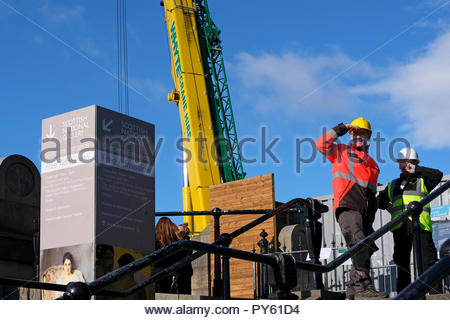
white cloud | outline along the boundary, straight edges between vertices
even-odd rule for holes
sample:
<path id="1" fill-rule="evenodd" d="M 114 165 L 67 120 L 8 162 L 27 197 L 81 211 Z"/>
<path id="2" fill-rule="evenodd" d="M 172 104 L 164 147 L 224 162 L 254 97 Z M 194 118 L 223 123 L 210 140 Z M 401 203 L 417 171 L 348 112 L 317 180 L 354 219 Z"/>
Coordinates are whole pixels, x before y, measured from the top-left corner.
<path id="1" fill-rule="evenodd" d="M 418 12 L 423 13 L 425 9 L 426 10 L 430 11 L 431 10 L 435 10 L 437 9 L 442 12 L 443 11 L 448 9 L 448 0 L 422 0 L 418 2 L 417 2 L 405 7 L 404 10 L 414 12 Z"/>
<path id="2" fill-rule="evenodd" d="M 349 92 L 350 86 L 347 80 L 359 77 L 370 78 L 376 75 L 375 71 L 366 63 L 357 63 L 344 54 L 338 52 L 332 55 L 325 55 L 314 57 L 299 53 L 289 52 L 281 54 L 270 54 L 252 55 L 248 53 L 242 53 L 236 56 L 237 62 L 230 65 L 231 70 L 240 80 L 239 90 L 242 97 L 249 101 L 259 111 L 266 114 L 272 114 L 281 112 L 290 115 L 319 116 L 325 112 L 329 114 L 350 112 L 357 103 L 359 98 Z"/>
<path id="3" fill-rule="evenodd" d="M 368 101 L 373 105 L 380 103 L 378 113 L 397 123 L 396 133 L 405 137 L 414 145 L 429 148 L 441 148 L 450 147 L 450 31 L 442 31 L 441 35 L 426 46 L 414 51 L 414 55 L 406 62 L 379 70 L 373 67 L 369 63 L 356 61 L 342 52 L 314 57 L 301 53 L 264 54 L 254 55 L 246 53 L 237 54 L 236 61 L 229 66 L 233 76 L 239 78 L 238 85 L 234 82 L 233 97 L 244 99 L 259 112 L 269 116 L 286 116 L 297 120 L 335 114 L 344 115 L 353 113 Z"/>
<path id="4" fill-rule="evenodd" d="M 42 14 L 43 18 L 46 23 L 70 23 L 70 22 L 82 20 L 85 11 L 85 7 L 81 5 L 72 6 L 72 7 L 60 5 L 53 4 L 50 0 L 47 0 L 42 7 L 37 10 Z"/>
<path id="5" fill-rule="evenodd" d="M 439 18 L 438 19 L 432 20 L 428 20 L 422 21 L 416 24 L 415 27 L 426 28 L 436 29 L 441 30 L 448 30 L 450 29 L 450 25 L 448 20 L 447 19 Z"/>
<path id="6" fill-rule="evenodd" d="M 366 85 L 354 87 L 353 93 L 363 95 L 389 95 L 387 102 L 392 111 L 392 119 L 397 120 L 399 126 L 407 136 L 411 138 L 413 143 L 426 147 L 435 148 L 450 147 L 450 132 L 449 128 L 450 117 L 450 31 L 438 37 L 430 44 L 426 48 L 420 55 L 408 63 L 394 67 L 388 72 L 388 76 L 376 82 Z"/>

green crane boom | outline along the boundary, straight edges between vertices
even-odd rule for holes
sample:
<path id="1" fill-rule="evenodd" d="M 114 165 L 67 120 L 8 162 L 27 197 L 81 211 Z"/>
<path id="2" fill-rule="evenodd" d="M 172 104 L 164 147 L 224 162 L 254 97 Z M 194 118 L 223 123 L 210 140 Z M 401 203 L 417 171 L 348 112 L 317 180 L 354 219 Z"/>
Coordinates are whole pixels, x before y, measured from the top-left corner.
<path id="1" fill-rule="evenodd" d="M 211 110 L 212 120 L 218 154 L 219 165 L 223 182 L 235 181 L 246 177 L 243 168 L 234 118 L 222 51 L 221 41 L 219 36 L 220 32 L 212 20 L 209 11 L 207 0 L 195 0 L 196 6 L 196 21 L 198 28 L 200 48 L 202 53 L 203 66 L 206 74 L 206 83 Z"/>

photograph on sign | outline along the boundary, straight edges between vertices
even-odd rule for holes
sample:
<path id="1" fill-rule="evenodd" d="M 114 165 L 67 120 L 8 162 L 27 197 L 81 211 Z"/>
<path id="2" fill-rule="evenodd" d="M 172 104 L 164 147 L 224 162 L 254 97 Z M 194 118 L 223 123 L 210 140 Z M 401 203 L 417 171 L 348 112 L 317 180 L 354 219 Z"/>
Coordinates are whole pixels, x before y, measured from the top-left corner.
<path id="1" fill-rule="evenodd" d="M 41 263 L 40 274 L 40 281 L 49 283 L 65 285 L 71 282 L 88 282 L 93 281 L 94 275 L 94 259 L 93 244 L 82 244 L 79 245 L 42 250 L 40 259 Z M 44 300 L 52 300 L 60 297 L 64 292 L 44 290 L 42 296 Z"/>

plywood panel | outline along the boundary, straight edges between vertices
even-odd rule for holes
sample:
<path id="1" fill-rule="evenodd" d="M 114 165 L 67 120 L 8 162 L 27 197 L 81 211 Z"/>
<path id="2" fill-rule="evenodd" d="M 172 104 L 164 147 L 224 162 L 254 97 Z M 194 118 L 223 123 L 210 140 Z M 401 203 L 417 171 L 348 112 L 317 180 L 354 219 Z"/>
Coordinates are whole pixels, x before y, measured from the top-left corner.
<path id="1" fill-rule="evenodd" d="M 218 185 L 214 185 L 209 188 L 210 192 L 210 209 L 217 208 L 224 210 L 242 210 L 273 209 L 275 206 L 274 183 L 273 174 L 264 175 Z M 245 261 L 237 259 L 230 259 L 231 297 L 240 298 L 253 298 L 253 271 L 252 262 Z M 254 248 L 259 252 L 259 248 L 257 244 L 261 239 L 260 234 L 263 228 L 269 235 L 267 239 L 274 242 L 275 219 L 272 218 L 268 220 L 234 239 L 230 247 L 241 250 L 250 251 Z M 221 233 L 230 233 L 261 216 L 262 215 L 230 215 L 221 217 Z M 211 227 L 211 243 L 214 239 L 214 231 Z M 214 270 L 214 260 L 212 255 L 211 263 L 212 265 L 211 270 Z M 211 222 L 211 226 L 215 225 L 212 217 Z"/>

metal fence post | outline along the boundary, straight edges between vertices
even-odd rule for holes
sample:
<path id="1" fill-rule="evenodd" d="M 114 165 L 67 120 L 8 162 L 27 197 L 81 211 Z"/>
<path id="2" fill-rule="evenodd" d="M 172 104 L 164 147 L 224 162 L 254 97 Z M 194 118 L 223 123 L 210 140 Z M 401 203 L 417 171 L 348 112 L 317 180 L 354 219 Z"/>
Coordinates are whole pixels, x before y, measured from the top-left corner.
<path id="1" fill-rule="evenodd" d="M 268 266 L 268 276 L 267 280 L 270 284 L 274 291 L 269 295 L 269 299 L 282 299 L 297 300 L 298 296 L 290 292 L 297 284 L 297 280 L 296 261 L 294 257 L 288 254 L 276 253 L 271 254 L 276 258 L 277 263 L 272 265 Z"/>
<path id="2" fill-rule="evenodd" d="M 414 201 L 408 204 L 408 208 L 413 210 L 412 216 L 413 234 L 413 245 L 415 273 L 414 274 L 416 279 L 423 273 L 422 256 L 421 244 L 420 233 L 421 231 L 419 218 L 421 213 L 423 209 L 419 202 Z"/>
<path id="3" fill-rule="evenodd" d="M 252 263 L 253 275 L 253 298 L 256 299 L 257 299 L 258 295 L 257 290 L 258 286 L 257 277 L 257 273 L 256 262 L 254 262 Z M 254 253 L 256 252 L 255 245 L 253 242 L 253 246 L 252 253 Z"/>
<path id="4" fill-rule="evenodd" d="M 34 219 L 33 220 L 33 226 L 34 230 L 33 237 L 33 246 L 35 258 L 34 263 L 34 276 L 38 279 L 39 279 L 40 267 L 40 218 L 36 218 Z"/>
<path id="5" fill-rule="evenodd" d="M 221 297 L 223 293 L 223 283 L 221 275 L 221 262 L 220 255 L 216 254 L 214 256 L 214 269 L 213 292 L 213 296 Z M 221 209 L 215 207 L 212 211 L 214 219 L 214 242 L 218 241 L 220 236 L 220 225 Z"/>
<path id="6" fill-rule="evenodd" d="M 223 299 L 225 300 L 229 300 L 230 298 L 230 269 L 229 262 L 230 258 L 226 256 L 222 256 L 223 277 Z"/>
<path id="7" fill-rule="evenodd" d="M 231 257 L 222 255 L 222 279 L 223 296 L 222 296 L 224 300 L 229 300 L 230 298 L 230 258 Z M 228 248 L 230 245 L 233 239 L 230 234 L 225 233 L 221 235 L 220 234 L 219 240 L 221 240 L 222 246 Z"/>
<path id="8" fill-rule="evenodd" d="M 269 293 L 268 284 L 267 267 L 264 263 L 260 266 L 261 274 L 261 298 L 268 298 Z M 262 238 L 258 243 L 259 248 L 260 246 L 260 253 L 263 254 L 268 254 L 269 245 L 269 241 L 265 238 L 268 236 L 268 233 L 263 229 L 260 235 Z"/>
<path id="9" fill-rule="evenodd" d="M 306 227 L 306 237 L 308 250 L 311 261 L 316 264 L 321 264 L 320 259 L 320 255 L 322 239 L 322 224 L 318 221 L 321 217 L 320 211 L 316 210 L 317 200 L 310 198 L 308 198 L 310 205 L 305 207 Z M 324 289 L 323 281 L 321 273 L 314 273 L 314 283 L 315 289 Z M 334 273 L 334 281 L 337 290 L 337 271 L 335 268 Z M 332 248 L 336 248 L 335 235 L 331 244 Z M 335 257 L 335 251 L 333 251 L 333 260 Z"/>

